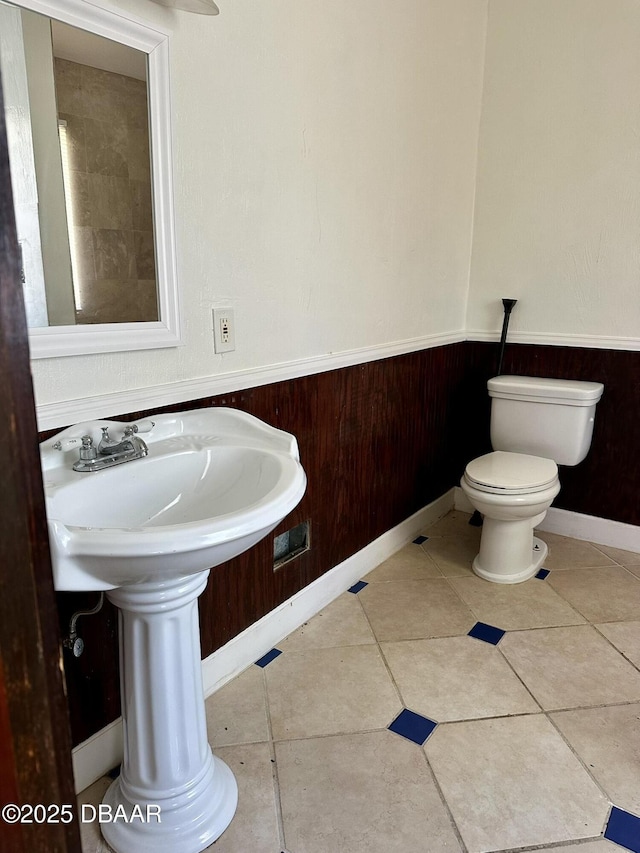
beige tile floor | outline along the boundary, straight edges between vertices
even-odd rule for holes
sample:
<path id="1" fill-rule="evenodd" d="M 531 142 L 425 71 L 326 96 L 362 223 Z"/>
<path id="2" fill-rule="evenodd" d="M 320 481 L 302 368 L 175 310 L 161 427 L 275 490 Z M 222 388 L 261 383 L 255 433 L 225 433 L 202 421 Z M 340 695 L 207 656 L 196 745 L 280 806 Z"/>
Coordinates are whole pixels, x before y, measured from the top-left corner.
<path id="1" fill-rule="evenodd" d="M 364 577 L 366 584 L 358 593 L 347 592 L 277 646 L 283 652 L 264 668 L 253 665 L 207 701 L 207 720 L 212 748 L 235 772 L 240 792 L 239 809 L 230 827 L 209 850 L 218 853 L 488 853 L 529 850 L 575 853 L 613 853 L 625 849 L 640 851 L 640 834 L 626 848 L 603 837 L 613 807 L 640 816 L 640 555 L 544 533 L 540 535 L 549 543 L 548 577 L 502 587 L 476 578 L 469 569 L 480 535 L 463 513 L 453 512 L 424 532 L 427 541 L 409 545 Z M 422 745 L 387 728 L 404 708 L 438 723 Z M 507 631 L 496 645 L 470 636 L 467 632 L 479 621 Z M 93 823 L 82 826 L 84 853 L 108 852 Z M 82 802 L 99 802 L 108 780 L 100 780 L 80 797 Z"/>

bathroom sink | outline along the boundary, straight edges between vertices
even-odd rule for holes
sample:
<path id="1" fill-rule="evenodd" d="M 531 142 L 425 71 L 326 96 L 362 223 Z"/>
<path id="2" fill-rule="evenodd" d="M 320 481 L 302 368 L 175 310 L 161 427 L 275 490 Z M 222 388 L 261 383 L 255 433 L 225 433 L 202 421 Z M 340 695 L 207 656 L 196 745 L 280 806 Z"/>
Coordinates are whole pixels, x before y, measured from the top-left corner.
<path id="1" fill-rule="evenodd" d="M 211 568 L 237 556 L 269 533 L 299 502 L 307 486 L 294 437 L 238 410 L 216 407 L 176 414 L 162 414 L 137 422 L 92 421 L 72 426 L 40 445 L 55 588 L 60 591 L 102 590 L 119 611 L 120 674 L 124 741 L 122 771 L 106 791 L 103 802 L 114 815 L 126 814 L 127 819 L 105 823 L 100 830 L 115 853 L 174 853 L 178 838 L 181 853 L 200 853 L 222 834 L 233 818 L 238 802 L 238 786 L 230 768 L 210 750 L 202 681 L 200 635 L 197 599 L 206 587 Z M 152 808 L 160 821 L 139 821 Z"/>
<path id="2" fill-rule="evenodd" d="M 82 436 L 90 435 L 96 445 L 106 425 L 112 436 L 120 436 L 129 423 L 109 421 L 86 422 L 67 429 L 40 445 L 55 588 L 60 591 L 104 590 L 197 573 L 232 559 L 262 539 L 297 505 L 307 485 L 295 438 L 235 409 L 211 408 L 181 413 L 152 416 L 141 425 L 149 455 L 102 470 L 78 473 L 72 469 Z"/>

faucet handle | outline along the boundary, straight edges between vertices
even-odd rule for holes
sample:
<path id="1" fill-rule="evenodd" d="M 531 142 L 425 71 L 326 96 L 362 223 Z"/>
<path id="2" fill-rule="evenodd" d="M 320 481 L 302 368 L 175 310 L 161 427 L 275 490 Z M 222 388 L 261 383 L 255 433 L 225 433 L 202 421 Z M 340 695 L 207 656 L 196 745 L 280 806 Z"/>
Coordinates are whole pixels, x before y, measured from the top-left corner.
<path id="1" fill-rule="evenodd" d="M 134 433 L 143 433 L 150 432 L 153 428 L 155 426 L 155 422 L 151 420 L 143 420 L 136 423 L 129 425 Z"/>
<path id="2" fill-rule="evenodd" d="M 156 423 L 150 420 L 145 420 L 137 423 L 129 424 L 124 428 L 124 437 L 127 438 L 135 434 L 150 432 Z"/>

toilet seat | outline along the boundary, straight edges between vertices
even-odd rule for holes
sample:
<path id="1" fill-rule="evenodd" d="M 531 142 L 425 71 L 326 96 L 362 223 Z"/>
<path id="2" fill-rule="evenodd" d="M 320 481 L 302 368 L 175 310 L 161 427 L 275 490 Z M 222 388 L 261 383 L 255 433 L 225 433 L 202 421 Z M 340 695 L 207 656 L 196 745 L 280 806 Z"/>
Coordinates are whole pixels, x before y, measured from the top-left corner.
<path id="1" fill-rule="evenodd" d="M 544 491 L 557 481 L 558 471 L 556 463 L 552 459 L 524 454 L 501 451 L 494 451 L 471 461 L 466 467 L 464 477 L 469 486 L 485 493 L 511 495 L 521 495 Z"/>

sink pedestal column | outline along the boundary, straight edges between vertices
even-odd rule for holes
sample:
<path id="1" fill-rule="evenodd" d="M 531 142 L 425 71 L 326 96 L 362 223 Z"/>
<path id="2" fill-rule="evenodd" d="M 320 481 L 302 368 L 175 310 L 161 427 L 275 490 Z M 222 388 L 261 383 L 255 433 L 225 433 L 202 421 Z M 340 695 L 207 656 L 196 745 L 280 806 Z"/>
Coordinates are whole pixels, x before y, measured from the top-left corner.
<path id="1" fill-rule="evenodd" d="M 206 586 L 209 571 L 166 581 L 137 584 L 108 591 L 107 596 L 119 609 L 121 686 L 124 735 L 124 758 L 120 775 L 106 792 L 103 802 L 111 807 L 111 822 L 101 822 L 104 838 L 119 853 L 198 853 L 218 838 L 230 823 L 237 807 L 237 785 L 231 770 L 219 759 L 213 756 L 207 738 L 203 688 L 197 599 Z"/>

